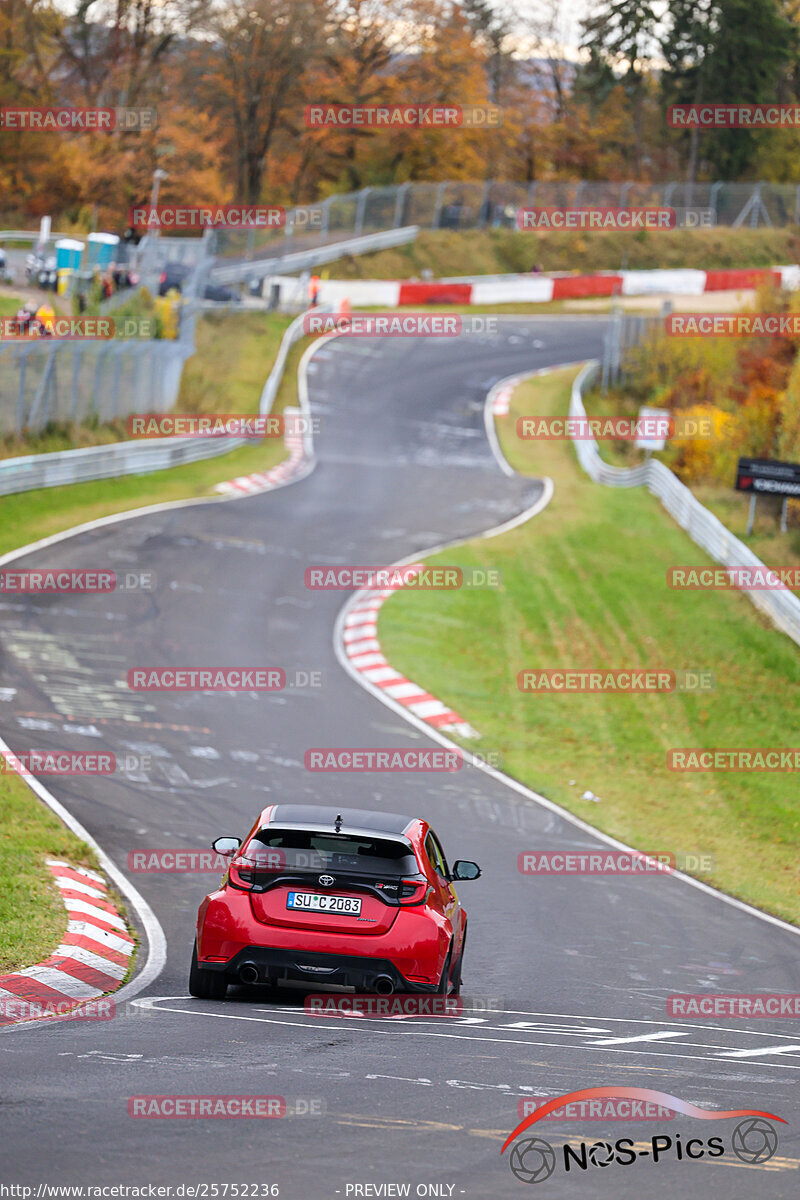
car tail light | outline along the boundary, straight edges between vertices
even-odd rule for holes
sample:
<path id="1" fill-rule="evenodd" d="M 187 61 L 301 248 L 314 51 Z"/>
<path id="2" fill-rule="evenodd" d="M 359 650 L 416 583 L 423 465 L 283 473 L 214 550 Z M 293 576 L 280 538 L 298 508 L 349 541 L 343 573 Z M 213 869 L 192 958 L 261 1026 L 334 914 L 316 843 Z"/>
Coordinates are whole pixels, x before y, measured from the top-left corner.
<path id="1" fill-rule="evenodd" d="M 229 870 L 228 874 L 230 882 L 235 886 L 247 890 L 251 890 L 256 880 L 256 873 L 255 864 L 245 858 L 237 858 L 232 861 Z"/>
<path id="2" fill-rule="evenodd" d="M 401 905 L 414 905 L 422 903 L 427 897 L 430 890 L 429 884 L 425 880 L 407 879 L 401 880 L 398 895 L 398 900 Z"/>

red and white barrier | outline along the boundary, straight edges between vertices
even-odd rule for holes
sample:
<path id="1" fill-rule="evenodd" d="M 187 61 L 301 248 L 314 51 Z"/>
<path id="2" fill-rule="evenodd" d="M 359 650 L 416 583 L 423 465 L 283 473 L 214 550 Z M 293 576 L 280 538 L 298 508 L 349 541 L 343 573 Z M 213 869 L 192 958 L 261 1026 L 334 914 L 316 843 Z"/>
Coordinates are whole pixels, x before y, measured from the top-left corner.
<path id="1" fill-rule="evenodd" d="M 791 290 L 800 287 L 800 265 L 780 267 L 713 270 L 671 269 L 578 275 L 524 275 L 502 278 L 488 277 L 484 280 L 411 282 L 370 280 L 322 280 L 318 300 L 323 307 L 334 307 L 346 298 L 355 307 L 396 307 L 438 304 L 455 306 L 509 303 L 545 303 L 555 300 L 593 297 L 630 296 L 663 293 L 690 296 L 716 291 L 751 289 L 767 278 Z"/>

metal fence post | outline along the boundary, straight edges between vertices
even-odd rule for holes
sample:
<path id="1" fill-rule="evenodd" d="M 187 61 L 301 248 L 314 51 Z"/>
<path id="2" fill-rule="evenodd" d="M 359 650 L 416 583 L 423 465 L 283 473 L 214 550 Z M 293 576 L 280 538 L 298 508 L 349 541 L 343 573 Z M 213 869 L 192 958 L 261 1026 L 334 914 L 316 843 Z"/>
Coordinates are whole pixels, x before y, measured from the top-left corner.
<path id="1" fill-rule="evenodd" d="M 431 228 L 435 229 L 439 227 L 443 203 L 444 191 L 445 187 L 447 186 L 445 182 L 439 182 L 437 187 L 434 211 Z"/>
<path id="2" fill-rule="evenodd" d="M 355 236 L 360 236 L 363 232 L 365 208 L 368 195 L 373 191 L 373 187 L 365 187 L 359 192 L 355 216 L 354 231 Z"/>
<path id="3" fill-rule="evenodd" d="M 396 194 L 393 218 L 393 228 L 398 228 L 402 226 L 405 201 L 409 189 L 411 185 L 407 182 L 398 186 L 396 190 Z"/>
<path id="4" fill-rule="evenodd" d="M 26 348 L 19 351 L 20 371 L 19 388 L 17 410 L 17 432 L 21 433 L 25 426 L 25 382 L 27 362 L 27 358 L 30 351 Z"/>
<path id="5" fill-rule="evenodd" d="M 71 418 L 74 423 L 77 419 L 79 396 L 79 389 L 80 367 L 82 355 L 82 347 L 78 342 L 73 349 L 72 393 L 71 400 Z"/>
<path id="6" fill-rule="evenodd" d="M 121 360 L 122 348 L 120 344 L 113 346 L 114 354 L 114 367 L 112 399 L 112 408 L 111 415 L 112 419 L 117 417 L 119 405 L 119 388 L 121 368 Z"/>
<path id="7" fill-rule="evenodd" d="M 41 380 L 35 396 L 29 417 L 29 423 L 32 429 L 37 427 L 37 422 L 44 425 L 49 407 L 49 400 L 53 374 L 55 369 L 55 359 L 59 346 L 59 341 L 54 341 L 48 346 L 49 352 Z M 43 409 L 43 417 L 40 422 L 39 411 Z"/>
<path id="8" fill-rule="evenodd" d="M 332 197 L 328 197 L 321 205 L 323 214 L 320 231 L 320 241 L 326 240 L 329 234 L 330 222 L 330 210 L 332 202 Z"/>

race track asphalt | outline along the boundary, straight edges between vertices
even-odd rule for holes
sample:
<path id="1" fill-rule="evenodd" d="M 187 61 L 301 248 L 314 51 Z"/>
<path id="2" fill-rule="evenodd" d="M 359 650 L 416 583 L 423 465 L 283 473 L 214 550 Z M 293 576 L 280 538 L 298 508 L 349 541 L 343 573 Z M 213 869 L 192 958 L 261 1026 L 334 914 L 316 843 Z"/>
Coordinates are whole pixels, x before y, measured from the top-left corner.
<path id="1" fill-rule="evenodd" d="M 295 485 L 245 500 L 175 508 L 77 535 L 16 564 L 153 572 L 153 590 L 50 597 L 4 597 L 0 603 L 0 672 L 11 697 L 0 704 L 0 732 L 14 751 L 51 747 L 148 756 L 147 768 L 108 778 L 49 780 L 48 786 L 134 881 L 163 926 L 169 952 L 163 974 L 112 1020 L 7 1029 L 0 1034 L 0 1182 L 22 1184 L 218 1184 L 276 1184 L 290 1200 L 403 1193 L 362 1190 L 367 1185 L 409 1184 L 410 1195 L 517 1196 L 616 1198 L 705 1196 L 710 1200 L 797 1197 L 800 1039 L 790 1021 L 675 1021 L 664 1016 L 669 993 L 800 991 L 799 936 L 674 878 L 538 878 L 522 877 L 515 866 L 520 849 L 595 849 L 596 838 L 472 766 L 456 774 L 309 774 L 302 759 L 310 746 L 419 747 L 430 739 L 371 696 L 340 667 L 332 633 L 346 594 L 306 590 L 302 574 L 308 564 L 386 563 L 503 523 L 536 503 L 542 484 L 502 473 L 484 435 L 484 398 L 495 381 L 513 373 L 596 356 L 605 326 L 601 318 L 502 319 L 497 334 L 452 340 L 336 339 L 317 350 L 308 377 L 312 413 L 319 421 L 316 470 Z M 393 1022 L 305 1016 L 301 994 L 233 988 L 224 1004 L 190 1000 L 185 984 L 197 903 L 217 877 L 197 874 L 132 874 L 125 863 L 140 848 L 206 848 L 218 834 L 243 835 L 261 807 L 273 801 L 324 802 L 426 815 L 451 856 L 478 859 L 484 877 L 460 890 L 471 919 L 464 994 L 494 999 L 486 1018 Z M 745 1164 L 728 1151 L 718 1160 L 639 1157 L 633 1165 L 557 1172 L 533 1186 L 515 1178 L 499 1148 L 518 1122 L 518 1100 L 605 1085 L 651 1087 L 711 1109 L 760 1108 L 784 1117 L 777 1154 L 765 1165 Z M 320 671 L 322 684 L 272 694 L 134 693 L 119 685 L 130 667 L 165 666 L 281 666 L 287 673 Z M 270 1094 L 325 1110 L 278 1120 L 135 1120 L 127 1115 L 127 1097 L 148 1094 Z M 643 1151 L 655 1135 L 729 1139 L 736 1121 L 671 1120 L 537 1125 L 533 1132 L 558 1147 L 567 1135 L 594 1141 L 630 1136 Z"/>

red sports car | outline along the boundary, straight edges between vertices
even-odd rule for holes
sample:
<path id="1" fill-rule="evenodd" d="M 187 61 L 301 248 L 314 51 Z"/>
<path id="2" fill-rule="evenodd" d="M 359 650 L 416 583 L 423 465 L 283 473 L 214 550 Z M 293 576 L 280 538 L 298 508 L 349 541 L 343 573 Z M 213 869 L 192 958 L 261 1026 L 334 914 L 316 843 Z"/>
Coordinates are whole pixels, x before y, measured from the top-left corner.
<path id="1" fill-rule="evenodd" d="M 386 995 L 395 992 L 457 994 L 460 988 L 468 919 L 452 883 L 480 877 L 480 867 L 468 860 L 457 860 L 450 871 L 437 836 L 424 819 L 355 809 L 279 804 L 265 808 L 242 844 L 236 837 L 217 838 L 213 849 L 233 860 L 219 889 L 206 897 L 200 905 L 189 982 L 190 994 L 203 999 L 223 999 L 229 984 L 275 984 L 290 980 L 314 985 L 337 984 Z"/>

